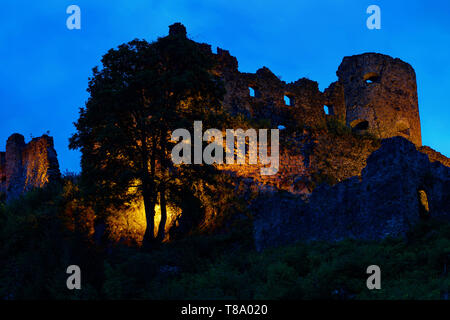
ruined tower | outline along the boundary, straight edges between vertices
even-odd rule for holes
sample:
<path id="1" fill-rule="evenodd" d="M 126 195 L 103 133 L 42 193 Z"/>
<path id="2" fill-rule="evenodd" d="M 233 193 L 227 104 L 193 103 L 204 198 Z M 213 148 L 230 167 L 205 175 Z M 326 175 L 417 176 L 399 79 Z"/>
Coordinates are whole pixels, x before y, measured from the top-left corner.
<path id="1" fill-rule="evenodd" d="M 27 145 L 22 135 L 15 133 L 8 138 L 6 145 L 6 151 L 0 153 L 0 191 L 8 200 L 16 198 L 23 193 L 34 188 L 45 186 L 49 182 L 57 180 L 60 176 L 59 166 L 55 149 L 53 143 L 53 138 L 47 135 L 32 139 Z"/>
<path id="2" fill-rule="evenodd" d="M 375 53 L 367 53 L 344 58 L 338 69 L 337 74 L 339 81 L 343 86 L 346 105 L 346 123 L 358 132 L 369 132 L 380 138 L 387 138 L 397 136 L 401 136 L 411 141 L 418 146 L 422 145 L 415 71 L 409 64 L 386 55 Z"/>
<path id="3" fill-rule="evenodd" d="M 23 164 L 23 160 L 22 153 L 26 145 L 24 139 L 22 135 L 16 133 L 10 136 L 7 141 L 6 145 L 5 160 L 6 158 L 5 169 L 5 188 L 7 195 L 15 195 L 20 194 L 23 190 L 24 185 L 25 181 Z"/>

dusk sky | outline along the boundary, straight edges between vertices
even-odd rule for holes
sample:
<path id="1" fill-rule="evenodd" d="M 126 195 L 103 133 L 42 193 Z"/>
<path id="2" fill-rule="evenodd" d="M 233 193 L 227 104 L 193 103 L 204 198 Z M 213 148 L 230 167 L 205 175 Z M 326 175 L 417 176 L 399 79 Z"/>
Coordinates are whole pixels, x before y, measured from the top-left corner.
<path id="1" fill-rule="evenodd" d="M 229 50 L 239 60 L 239 71 L 254 72 L 264 65 L 288 82 L 304 77 L 317 81 L 321 90 L 337 79 L 336 71 L 343 57 L 366 52 L 377 52 L 397 57 L 411 64 L 416 71 L 423 143 L 450 157 L 450 105 L 448 97 L 450 90 L 450 1 L 444 1 L 321 1 L 205 0 L 139 1 L 91 1 L 83 0 L 61 1 L 18 1 L 2 2 L 0 13 L 0 59 L 1 63 L 0 74 L 0 150 L 4 151 L 7 137 L 16 132 L 24 135 L 26 142 L 49 131 L 54 139 L 62 173 L 66 170 L 80 172 L 80 153 L 68 150 L 68 139 L 75 131 L 73 124 L 78 118 L 79 108 L 83 106 L 88 96 L 86 89 L 93 67 L 99 65 L 101 57 L 110 49 L 136 38 L 152 41 L 168 34 L 168 26 L 176 21 L 186 25 L 189 38 Z M 66 26 L 66 8 L 73 3 L 81 8 L 81 30 L 68 30 Z M 366 27 L 367 7 L 376 3 L 381 9 L 381 30 L 370 30 Z"/>

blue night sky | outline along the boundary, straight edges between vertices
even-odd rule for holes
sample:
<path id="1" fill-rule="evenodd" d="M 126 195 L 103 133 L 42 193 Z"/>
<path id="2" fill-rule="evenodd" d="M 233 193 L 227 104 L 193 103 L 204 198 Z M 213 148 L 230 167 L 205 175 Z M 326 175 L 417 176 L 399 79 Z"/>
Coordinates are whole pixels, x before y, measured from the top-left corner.
<path id="1" fill-rule="evenodd" d="M 151 41 L 168 33 L 168 25 L 178 21 L 185 24 L 190 38 L 199 42 L 206 42 L 225 49 L 238 58 L 240 71 L 253 72 L 265 65 L 288 83 L 304 76 L 319 82 L 321 91 L 337 78 L 335 72 L 343 57 L 366 52 L 379 52 L 400 58 L 414 66 L 417 77 L 423 143 L 450 157 L 450 108 L 448 96 L 450 85 L 450 2 L 446 1 L 358 1 L 288 1 L 238 0 L 132 1 L 89 1 L 85 0 L 59 1 L 18 1 L 3 2 L 0 11 L 0 59 L 1 63 L 0 74 L 0 150 L 4 150 L 7 137 L 14 132 L 22 133 L 27 141 L 48 131 L 54 138 L 62 172 L 66 170 L 80 172 L 78 152 L 68 150 L 68 139 L 75 130 L 73 122 L 77 120 L 79 107 L 83 106 L 88 96 L 86 91 L 88 78 L 93 67 L 100 64 L 101 57 L 109 49 L 136 38 Z M 81 30 L 67 30 L 66 25 L 66 7 L 76 3 L 81 9 Z M 366 26 L 366 9 L 371 3 L 381 7 L 381 30 L 369 30 Z"/>

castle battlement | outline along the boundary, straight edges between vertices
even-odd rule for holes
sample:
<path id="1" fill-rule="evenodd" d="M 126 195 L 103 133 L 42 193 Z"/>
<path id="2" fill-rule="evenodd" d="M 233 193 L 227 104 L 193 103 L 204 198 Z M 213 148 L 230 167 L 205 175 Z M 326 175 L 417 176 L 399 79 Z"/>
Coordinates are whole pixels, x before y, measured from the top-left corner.
<path id="1" fill-rule="evenodd" d="M 344 58 L 337 71 L 338 81 L 331 84 L 324 92 L 320 91 L 317 82 L 305 78 L 289 83 L 284 82 L 266 67 L 261 68 L 255 73 L 239 73 L 237 60 L 226 51 L 218 48 L 217 54 L 213 54 L 218 62 L 218 71 L 225 83 L 226 93 L 223 103 L 227 109 L 236 114 L 240 113 L 254 119 L 270 119 L 274 126 L 281 125 L 285 127 L 295 129 L 301 126 L 323 126 L 328 117 L 333 117 L 344 122 L 356 132 L 368 132 L 381 139 L 397 136 L 401 136 L 411 141 L 417 146 L 421 147 L 421 135 L 415 70 L 407 63 L 383 54 L 373 53 L 365 53 Z"/>
<path id="2" fill-rule="evenodd" d="M 285 131 L 279 132 L 284 141 L 280 146 L 280 169 L 276 175 L 264 177 L 258 174 L 260 165 L 224 165 L 220 168 L 233 172 L 242 178 L 251 178 L 258 182 L 296 193 L 309 194 L 318 175 L 338 182 L 361 173 L 366 164 L 367 157 L 380 146 L 368 140 L 359 141 L 355 137 L 361 134 L 369 133 L 371 137 L 382 139 L 401 136 L 414 143 L 417 147 L 421 147 L 421 133 L 417 94 L 416 76 L 413 68 L 407 63 L 389 56 L 377 53 L 367 53 L 344 57 L 337 70 L 338 81 L 333 82 L 322 93 L 317 82 L 306 78 L 301 78 L 288 84 L 266 67 L 262 67 L 254 73 L 239 72 L 238 61 L 228 51 L 218 48 L 216 54 L 211 51 L 211 46 L 207 44 L 199 44 L 216 62 L 214 73 L 223 79 L 226 91 L 223 101 L 224 109 L 235 115 L 243 115 L 249 119 L 269 123 L 271 128 L 284 127 Z M 329 119 L 334 119 L 345 125 L 355 133 L 354 137 L 339 138 L 317 134 L 310 128 L 325 128 Z"/>

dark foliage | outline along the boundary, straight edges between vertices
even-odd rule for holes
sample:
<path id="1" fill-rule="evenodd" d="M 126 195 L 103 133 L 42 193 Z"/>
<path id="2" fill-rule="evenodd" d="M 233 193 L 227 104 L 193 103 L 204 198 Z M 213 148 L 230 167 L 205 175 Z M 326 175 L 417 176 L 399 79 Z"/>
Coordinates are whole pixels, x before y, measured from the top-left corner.
<path id="1" fill-rule="evenodd" d="M 251 220 L 247 219 L 237 220 L 228 231 L 211 235 L 195 235 L 170 243 L 162 244 L 150 251 L 144 251 L 139 248 L 117 245 L 100 248 L 90 237 L 89 218 L 90 212 L 79 198 L 79 191 L 69 178 L 63 184 L 50 186 L 44 189 L 30 192 L 17 201 L 0 207 L 0 258 L 2 265 L 0 272 L 0 299 L 240 299 L 438 299 L 447 297 L 450 286 L 450 278 L 448 274 L 450 251 L 450 225 L 429 221 L 418 226 L 404 239 L 389 239 L 379 242 L 369 242 L 349 240 L 336 243 L 305 243 L 270 249 L 260 253 L 253 251 Z M 66 267 L 73 264 L 80 265 L 82 272 L 82 290 L 69 291 L 66 287 Z M 369 291 L 366 287 L 366 267 L 373 264 L 380 265 L 382 272 L 382 290 Z"/>

